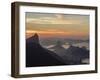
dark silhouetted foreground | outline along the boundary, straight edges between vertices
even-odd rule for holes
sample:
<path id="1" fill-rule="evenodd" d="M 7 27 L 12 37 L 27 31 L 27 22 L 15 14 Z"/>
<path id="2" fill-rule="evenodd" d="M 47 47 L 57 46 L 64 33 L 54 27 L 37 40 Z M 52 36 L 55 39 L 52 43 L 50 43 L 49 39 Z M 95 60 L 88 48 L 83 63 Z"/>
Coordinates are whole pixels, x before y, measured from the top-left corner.
<path id="1" fill-rule="evenodd" d="M 82 61 L 86 59 L 89 59 L 89 51 L 83 47 L 84 48 L 74 47 L 76 46 L 71 46 L 67 49 L 65 49 L 62 47 L 61 47 L 60 43 L 54 47 L 53 46 L 54 51 L 51 51 L 42 47 L 39 42 L 39 38 L 37 34 L 35 34 L 35 35 L 31 37 L 26 40 L 26 67 L 42 66 L 49 66 L 64 65 L 73 65 L 80 64 L 84 64 Z"/>

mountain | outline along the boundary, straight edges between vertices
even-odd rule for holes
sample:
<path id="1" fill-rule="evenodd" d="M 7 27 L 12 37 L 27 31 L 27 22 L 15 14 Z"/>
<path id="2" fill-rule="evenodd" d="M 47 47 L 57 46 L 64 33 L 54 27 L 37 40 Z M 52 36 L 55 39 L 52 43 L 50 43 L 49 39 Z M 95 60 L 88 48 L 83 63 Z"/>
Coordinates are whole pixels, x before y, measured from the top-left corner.
<path id="1" fill-rule="evenodd" d="M 37 33 L 34 34 L 34 35 L 26 40 L 27 42 L 28 44 L 28 42 L 35 43 L 39 43 L 39 37 Z"/>
<path id="2" fill-rule="evenodd" d="M 62 44 L 61 41 L 57 41 L 56 45 L 50 48 L 48 49 L 50 49 L 56 53 L 58 54 L 56 55 L 60 55 L 66 52 L 66 50 L 63 46 L 62 48 Z"/>
<path id="3" fill-rule="evenodd" d="M 89 50 L 87 50 L 87 49 L 83 47 L 83 48 L 72 46 L 70 46 L 66 51 L 65 56 L 63 57 L 66 61 L 66 57 L 68 61 L 69 60 L 71 63 L 69 64 L 83 64 L 82 61 L 86 59 L 90 60 L 89 59 Z"/>
<path id="4" fill-rule="evenodd" d="M 80 47 L 73 46 L 71 43 L 68 49 L 65 49 L 62 45 L 60 41 L 58 41 L 56 45 L 50 48 L 48 49 L 50 49 L 54 52 L 60 57 L 62 58 L 64 62 L 70 65 L 79 64 L 83 64 L 83 62 L 86 63 L 90 62 L 85 60 L 89 60 L 89 50 L 88 50 L 84 47 L 80 48 Z"/>
<path id="5" fill-rule="evenodd" d="M 63 65 L 71 65 L 82 64 L 86 63 L 85 64 L 89 63 L 89 50 L 88 50 L 84 47 L 82 47 L 82 48 L 71 45 L 70 46 L 68 49 L 65 49 L 62 45 L 64 44 L 59 41 L 57 41 L 56 45 L 52 47 L 49 49 L 47 49 L 41 46 L 38 34 L 35 34 L 31 37 L 26 39 L 26 67 L 30 67 L 41 66 L 48 66 Z M 51 49 L 53 50 L 50 50 Z"/>
<path id="6" fill-rule="evenodd" d="M 62 58 L 65 63 L 69 64 L 69 62 L 66 57 L 66 60 L 64 59 L 66 51 L 66 50 L 63 46 L 62 48 L 62 44 L 61 41 L 57 41 L 56 45 L 48 49 L 50 50 L 57 54 L 58 56 Z"/>
<path id="7" fill-rule="evenodd" d="M 46 66 L 61 65 L 65 65 L 65 64 L 61 58 L 53 52 L 46 49 L 41 46 L 39 42 L 39 38 L 38 34 L 33 34 L 35 35 L 27 39 L 26 40 L 26 67 L 42 66 Z"/>

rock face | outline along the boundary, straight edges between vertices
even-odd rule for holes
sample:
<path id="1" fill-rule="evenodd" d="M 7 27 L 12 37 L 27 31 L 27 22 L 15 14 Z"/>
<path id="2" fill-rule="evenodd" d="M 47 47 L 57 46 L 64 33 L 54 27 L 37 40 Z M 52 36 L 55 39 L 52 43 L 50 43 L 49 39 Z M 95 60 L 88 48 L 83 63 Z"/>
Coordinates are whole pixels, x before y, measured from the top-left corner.
<path id="1" fill-rule="evenodd" d="M 31 37 L 26 40 L 26 67 L 42 66 L 46 66 L 59 65 L 65 65 L 65 63 L 61 60 L 59 56 L 58 56 L 54 53 L 53 52 L 46 49 L 41 46 L 39 42 L 39 38 L 37 34 L 35 34 L 35 35 Z"/>

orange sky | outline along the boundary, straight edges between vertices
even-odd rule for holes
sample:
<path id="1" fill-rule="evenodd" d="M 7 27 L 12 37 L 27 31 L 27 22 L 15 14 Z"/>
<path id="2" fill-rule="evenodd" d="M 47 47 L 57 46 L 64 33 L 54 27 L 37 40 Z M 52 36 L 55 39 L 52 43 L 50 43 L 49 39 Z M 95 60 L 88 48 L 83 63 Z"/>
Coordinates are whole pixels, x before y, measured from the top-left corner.
<path id="1" fill-rule="evenodd" d="M 89 16 L 85 15 L 87 16 L 79 15 L 70 15 L 66 14 L 68 15 L 62 14 L 51 14 L 35 13 L 26 13 L 26 36 L 30 36 L 35 34 L 33 33 L 38 33 L 40 37 L 46 37 L 44 38 L 53 37 L 67 37 L 65 38 L 69 37 L 68 38 L 72 37 L 75 38 L 73 37 L 78 38 L 88 38 L 89 34 Z"/>

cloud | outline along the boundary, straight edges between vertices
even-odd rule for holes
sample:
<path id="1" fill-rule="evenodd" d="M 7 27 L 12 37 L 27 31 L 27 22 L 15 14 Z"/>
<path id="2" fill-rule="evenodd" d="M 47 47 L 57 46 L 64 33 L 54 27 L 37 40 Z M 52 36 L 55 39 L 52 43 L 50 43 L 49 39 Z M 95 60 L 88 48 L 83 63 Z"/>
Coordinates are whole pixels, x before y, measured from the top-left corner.
<path id="1" fill-rule="evenodd" d="M 41 24 L 81 24 L 83 22 L 81 20 L 69 19 L 64 19 L 63 16 L 59 15 L 55 15 L 58 16 L 53 18 L 54 17 L 45 17 L 41 18 L 43 17 L 37 18 L 27 18 L 26 21 L 28 23 Z"/>
<path id="2" fill-rule="evenodd" d="M 59 37 L 64 36 L 79 37 L 80 35 L 80 37 L 84 36 L 84 37 L 88 36 L 89 32 L 89 16 L 86 16 L 82 15 L 84 16 L 78 15 L 71 15 L 55 14 L 43 14 L 39 13 L 41 14 L 35 14 L 34 16 L 34 14 L 29 17 L 26 17 L 26 32 L 27 34 L 31 34 L 38 33 L 39 35 L 52 36 L 59 36 L 57 37 L 61 36 Z"/>

